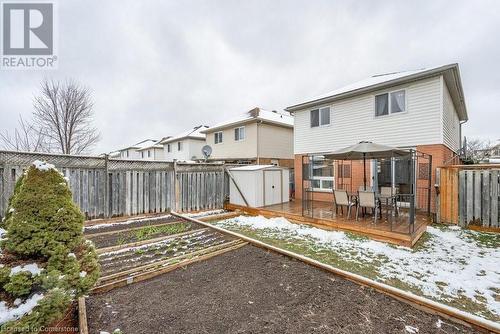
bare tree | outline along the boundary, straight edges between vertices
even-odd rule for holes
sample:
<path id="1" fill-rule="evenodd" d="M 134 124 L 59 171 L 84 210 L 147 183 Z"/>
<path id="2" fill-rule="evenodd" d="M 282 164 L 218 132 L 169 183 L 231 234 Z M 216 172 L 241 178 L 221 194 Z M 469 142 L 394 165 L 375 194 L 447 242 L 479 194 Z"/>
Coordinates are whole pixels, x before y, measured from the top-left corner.
<path id="1" fill-rule="evenodd" d="M 7 131 L 0 133 L 0 143 L 5 149 L 9 150 L 31 152 L 50 152 L 51 147 L 49 137 L 42 131 L 35 126 L 33 122 L 24 120 L 21 115 L 19 116 L 18 127 L 14 130 L 12 134 Z"/>
<path id="2" fill-rule="evenodd" d="M 55 150 L 65 154 L 78 154 L 86 152 L 98 142 L 100 137 L 98 130 L 93 125 L 93 120 L 94 116 L 92 96 L 88 88 L 84 87 L 72 80 L 63 82 L 59 82 L 44 80 L 41 84 L 41 95 L 34 98 L 34 120 L 40 131 L 44 133 L 53 144 Z"/>
<path id="3" fill-rule="evenodd" d="M 466 156 L 467 160 L 473 163 L 478 163 L 483 161 L 487 159 L 490 155 L 493 147 L 490 140 L 485 140 L 477 138 L 469 139 L 467 137 L 466 144 Z"/>

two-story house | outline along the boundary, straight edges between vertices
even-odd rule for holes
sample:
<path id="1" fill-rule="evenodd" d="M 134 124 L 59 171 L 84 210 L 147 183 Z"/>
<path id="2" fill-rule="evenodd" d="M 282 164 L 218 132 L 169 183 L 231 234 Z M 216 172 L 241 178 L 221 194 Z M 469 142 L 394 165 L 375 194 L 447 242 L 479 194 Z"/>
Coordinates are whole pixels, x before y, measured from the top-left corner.
<path id="1" fill-rule="evenodd" d="M 206 136 L 206 143 L 212 147 L 212 153 L 209 160 L 224 161 L 230 163 L 244 163 L 273 164 L 286 167 L 293 168 L 294 159 L 293 152 L 293 117 L 286 113 L 279 113 L 275 111 L 268 111 L 258 108 L 254 108 L 238 117 L 222 122 L 202 131 Z"/>
<path id="2" fill-rule="evenodd" d="M 160 144 L 160 142 L 172 137 L 165 137 L 158 141 L 153 143 L 149 145 L 143 147 L 137 150 L 138 151 L 140 155 L 140 159 L 145 160 L 164 160 L 164 150 L 163 145 Z"/>
<path id="3" fill-rule="evenodd" d="M 163 146 L 163 156 L 164 160 L 171 161 L 175 160 L 180 161 L 189 161 L 203 159 L 202 148 L 205 144 L 205 134 L 202 132 L 209 127 L 205 125 L 200 125 L 175 136 L 165 138 L 157 143 Z"/>
<path id="4" fill-rule="evenodd" d="M 389 146 L 415 150 L 432 156 L 432 169 L 451 161 L 461 146 L 461 126 L 468 118 L 458 64 L 452 64 L 443 66 L 419 70 L 378 75 L 333 91 L 318 97 L 304 100 L 287 108 L 295 116 L 294 131 L 294 142 L 296 197 L 301 199 L 302 159 L 304 155 L 325 153 L 335 151 L 362 141 L 368 141 Z M 335 168 L 325 162 L 321 170 L 314 171 L 318 179 L 315 185 L 315 199 L 332 200 L 335 174 Z M 381 173 L 379 165 L 369 170 L 371 183 L 375 179 L 374 174 Z M 359 163 L 352 165 L 352 175 L 360 172 L 362 167 Z M 432 185 L 436 174 L 432 172 Z"/>
<path id="5" fill-rule="evenodd" d="M 158 141 L 151 139 L 147 139 L 142 141 L 141 141 L 133 145 L 119 150 L 114 152 L 112 152 L 112 156 L 115 157 L 122 159 L 139 160 L 143 159 L 144 154 L 143 154 L 141 150 L 146 147 L 148 147 L 155 144 Z"/>

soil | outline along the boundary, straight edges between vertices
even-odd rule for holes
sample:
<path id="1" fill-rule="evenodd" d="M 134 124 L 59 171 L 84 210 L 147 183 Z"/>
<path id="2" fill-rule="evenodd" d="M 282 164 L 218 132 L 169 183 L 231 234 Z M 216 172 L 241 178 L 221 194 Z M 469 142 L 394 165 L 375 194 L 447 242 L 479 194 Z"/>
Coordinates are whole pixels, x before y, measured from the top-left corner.
<path id="1" fill-rule="evenodd" d="M 85 237 L 93 242 L 96 248 L 103 248 L 113 246 L 126 244 L 166 236 L 203 228 L 201 225 L 194 223 L 182 221 L 171 223 L 167 223 L 167 225 L 145 225 L 138 230 L 127 230 L 127 228 L 134 228 L 138 226 L 131 226 L 123 227 L 119 230 L 115 230 L 116 232 L 111 234 L 97 235 L 93 236 L 92 234 L 85 235 Z M 147 230 L 149 231 L 147 235 L 141 235 L 141 231 Z M 152 231 L 156 228 L 157 232 Z"/>
<path id="2" fill-rule="evenodd" d="M 418 333 L 476 333 L 472 329 L 441 319 L 437 316 L 426 313 L 369 288 L 361 286 L 296 260 L 251 246 L 241 248 L 163 275 L 102 294 L 90 296 L 87 301 L 87 313 L 90 333 L 99 333 L 100 329 L 110 332 L 119 327 L 124 334 L 157 333 L 411 333 L 412 328 L 418 328 Z"/>
<path id="3" fill-rule="evenodd" d="M 183 221 L 176 216 L 162 215 L 164 216 L 139 218 L 131 219 L 123 221 L 103 220 L 93 224 L 87 223 L 84 232 L 85 236 L 90 236 L 90 235 L 104 232 L 124 230 L 124 229 L 131 228 L 159 225 L 170 222 L 179 221 Z M 98 228 L 91 228 L 96 225 L 101 226 Z"/>
<path id="4" fill-rule="evenodd" d="M 63 318 L 49 325 L 44 329 L 44 333 L 70 334 L 74 334 L 79 333 L 79 329 L 78 312 L 77 303 L 75 300 L 68 309 Z"/>

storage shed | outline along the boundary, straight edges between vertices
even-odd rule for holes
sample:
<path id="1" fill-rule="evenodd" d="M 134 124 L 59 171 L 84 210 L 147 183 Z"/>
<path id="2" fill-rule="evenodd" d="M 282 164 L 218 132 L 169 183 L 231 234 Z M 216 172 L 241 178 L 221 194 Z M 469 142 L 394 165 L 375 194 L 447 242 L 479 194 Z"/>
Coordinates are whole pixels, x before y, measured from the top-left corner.
<path id="1" fill-rule="evenodd" d="M 230 181 L 230 203 L 233 204 L 254 207 L 259 207 L 287 202 L 289 201 L 289 169 L 272 165 L 246 165 L 248 166 L 234 167 L 229 170 L 233 180 Z M 243 199 L 242 194 L 247 202 Z"/>

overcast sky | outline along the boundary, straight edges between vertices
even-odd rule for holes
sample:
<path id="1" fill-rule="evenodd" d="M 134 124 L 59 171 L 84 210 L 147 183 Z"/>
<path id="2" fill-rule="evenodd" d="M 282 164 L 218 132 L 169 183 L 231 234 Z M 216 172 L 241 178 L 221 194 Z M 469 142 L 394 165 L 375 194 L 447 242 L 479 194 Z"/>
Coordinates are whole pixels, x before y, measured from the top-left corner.
<path id="1" fill-rule="evenodd" d="M 281 110 L 300 99 L 318 95 L 375 74 L 427 67 L 459 62 L 470 120 L 464 127 L 465 135 L 500 139 L 500 42 L 500 1 L 234 1 L 183 1 L 65 0 L 58 2 L 59 38 L 59 68 L 51 71 L 0 71 L 0 131 L 15 128 L 19 113 L 28 118 L 32 110 L 32 99 L 44 77 L 57 79 L 72 78 L 92 89 L 95 102 L 96 123 L 103 138 L 94 151 L 99 153 L 123 147 L 146 138 L 158 139 L 164 136 L 173 135 L 199 124 L 210 125 L 258 106 L 267 109 Z"/>

